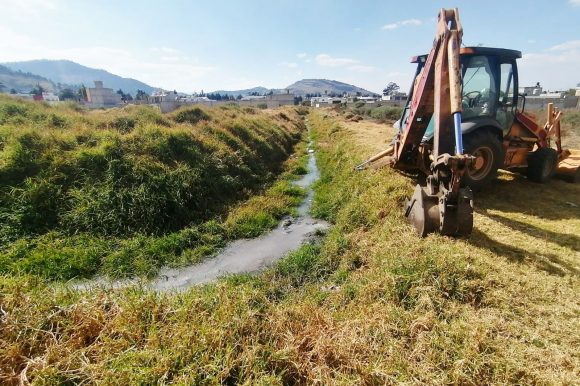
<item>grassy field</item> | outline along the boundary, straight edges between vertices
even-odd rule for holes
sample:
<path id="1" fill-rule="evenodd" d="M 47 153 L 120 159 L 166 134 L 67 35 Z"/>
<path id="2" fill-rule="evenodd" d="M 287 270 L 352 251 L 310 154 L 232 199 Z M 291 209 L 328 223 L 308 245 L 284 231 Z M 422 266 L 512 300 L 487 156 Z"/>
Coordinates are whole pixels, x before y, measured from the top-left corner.
<path id="1" fill-rule="evenodd" d="M 31 273 L 52 280 L 66 280 L 100 273 L 115 277 L 153 274 L 164 264 L 178 265 L 196 261 L 222 247 L 228 239 L 257 234 L 275 225 L 290 203 L 300 199 L 302 193 L 289 182 L 300 161 L 296 158 L 285 163 L 304 132 L 304 124 L 294 109 L 270 113 L 230 106 L 216 109 L 189 108 L 164 116 L 151 108 L 134 106 L 104 111 L 85 111 L 73 105 L 52 107 L 3 97 L 0 104 L 0 273 Z M 235 208 L 237 204 L 270 186 L 283 170 L 287 171 L 258 203 L 246 203 L 247 208 L 260 207 L 260 211 Z"/>
<path id="2" fill-rule="evenodd" d="M 562 139 L 563 148 L 576 149 L 580 150 L 580 110 L 576 109 L 564 109 L 561 121 Z M 532 110 L 528 112 L 535 117 L 538 122 L 545 123 L 546 121 L 546 110 Z"/>
<path id="3" fill-rule="evenodd" d="M 390 141 L 390 126 L 366 122 L 347 122 L 332 112 L 312 111 L 308 118 L 315 137 L 321 178 L 317 184 L 313 213 L 334 223 L 321 244 L 304 246 L 261 275 L 237 275 L 179 294 L 156 294 L 138 287 L 115 291 L 95 290 L 80 293 L 57 283 L 48 284 L 34 275 L 5 276 L 0 281 L 0 383 L 65 384 L 371 384 L 452 384 L 473 385 L 496 384 L 575 384 L 579 374 L 579 313 L 580 187 L 556 181 L 546 185 L 533 184 L 518 175 L 504 173 L 490 188 L 476 195 L 475 231 L 471 239 L 452 239 L 435 235 L 420 240 L 402 216 L 402 202 L 413 190 L 414 181 L 389 169 L 355 172 L 352 167 Z"/>

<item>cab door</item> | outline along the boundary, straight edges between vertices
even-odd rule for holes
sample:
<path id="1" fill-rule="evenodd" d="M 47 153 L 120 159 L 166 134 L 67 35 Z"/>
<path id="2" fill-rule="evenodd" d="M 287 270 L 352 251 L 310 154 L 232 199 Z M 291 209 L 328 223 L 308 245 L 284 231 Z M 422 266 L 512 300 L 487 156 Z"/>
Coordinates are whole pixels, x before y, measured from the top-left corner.
<path id="1" fill-rule="evenodd" d="M 505 134 L 510 129 L 513 123 L 515 115 L 515 110 L 517 102 L 517 69 L 515 60 L 499 60 L 499 72 L 500 78 L 496 114 L 496 119 Z"/>

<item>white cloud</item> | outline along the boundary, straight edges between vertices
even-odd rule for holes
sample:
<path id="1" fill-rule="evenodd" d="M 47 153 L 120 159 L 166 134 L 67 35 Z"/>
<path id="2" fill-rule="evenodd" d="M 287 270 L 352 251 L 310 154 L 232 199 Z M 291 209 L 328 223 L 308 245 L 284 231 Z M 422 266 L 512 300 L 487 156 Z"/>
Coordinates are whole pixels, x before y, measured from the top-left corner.
<path id="1" fill-rule="evenodd" d="M 565 51 L 576 50 L 580 49 L 580 40 L 571 40 L 573 41 L 568 41 L 551 47 L 550 46 L 549 51 Z"/>
<path id="2" fill-rule="evenodd" d="M 580 0 L 569 0 L 568 2 L 571 6 L 576 7 L 580 7 Z"/>
<path id="3" fill-rule="evenodd" d="M 305 53 L 298 53 L 296 56 L 297 58 L 302 59 L 306 58 L 307 56 L 307 54 Z"/>
<path id="4" fill-rule="evenodd" d="M 353 71 L 365 73 L 372 72 L 376 70 L 376 67 L 372 66 L 364 65 L 354 65 L 347 68 Z"/>
<path id="5" fill-rule="evenodd" d="M 322 66 L 333 67 L 337 67 L 357 64 L 359 61 L 354 59 L 348 58 L 338 58 L 332 57 L 327 54 L 318 54 L 315 59 L 318 64 Z"/>
<path id="6" fill-rule="evenodd" d="M 423 23 L 420 20 L 416 19 L 407 19 L 409 20 L 404 20 L 399 23 L 402 25 L 420 25 Z"/>
<path id="7" fill-rule="evenodd" d="M 539 81 L 548 89 L 567 89 L 574 86 L 578 81 L 578 63 L 580 63 L 580 40 L 571 40 L 553 46 L 542 52 L 524 54 L 519 65 L 520 85 L 534 84 Z"/>
<path id="8" fill-rule="evenodd" d="M 380 28 L 383 30 L 393 30 L 398 28 L 402 26 L 417 26 L 422 24 L 422 21 L 417 19 L 406 19 L 408 20 L 404 20 L 384 25 Z"/>
<path id="9" fill-rule="evenodd" d="M 387 24 L 382 26 L 381 29 L 384 30 L 393 30 L 397 28 L 398 28 L 399 24 L 395 23 L 390 23 L 392 24 Z"/>
<path id="10" fill-rule="evenodd" d="M 281 66 L 289 68 L 296 68 L 298 66 L 297 63 L 291 62 L 282 62 L 278 64 Z"/>

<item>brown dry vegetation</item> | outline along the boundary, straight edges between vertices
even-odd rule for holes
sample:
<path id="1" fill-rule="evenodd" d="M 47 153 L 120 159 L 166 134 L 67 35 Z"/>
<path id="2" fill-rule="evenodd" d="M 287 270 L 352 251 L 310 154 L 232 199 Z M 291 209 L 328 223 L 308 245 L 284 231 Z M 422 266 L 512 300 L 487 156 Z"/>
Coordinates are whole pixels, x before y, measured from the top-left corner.
<path id="1" fill-rule="evenodd" d="M 47 285 L 33 277 L 4 278 L 0 283 L 1 328 L 0 337 L 0 379 L 3 383 L 64 384 L 365 384 L 372 385 L 395 384 L 575 384 L 579 376 L 579 314 L 580 186 L 554 181 L 546 185 L 533 184 L 518 175 L 505 173 L 489 188 L 476 195 L 475 231 L 470 239 L 452 239 L 435 234 L 420 240 L 405 222 L 401 210 L 402 200 L 412 192 L 414 181 L 389 169 L 354 173 L 353 165 L 384 146 L 386 127 L 367 123 L 344 123 L 330 113 L 312 112 L 309 117 L 316 139 L 322 176 L 317 189 L 313 213 L 335 223 L 320 246 L 306 246 L 291 254 L 277 266 L 257 276 L 236 276 L 180 294 L 156 294 L 137 288 L 114 291 L 97 290 L 79 293 L 58 285 Z"/>

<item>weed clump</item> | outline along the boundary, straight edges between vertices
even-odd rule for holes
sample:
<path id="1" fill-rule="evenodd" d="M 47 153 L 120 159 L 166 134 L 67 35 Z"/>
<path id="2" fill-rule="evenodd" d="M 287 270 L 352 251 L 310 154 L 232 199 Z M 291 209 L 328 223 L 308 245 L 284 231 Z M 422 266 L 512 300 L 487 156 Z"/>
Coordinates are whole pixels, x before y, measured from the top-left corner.
<path id="1" fill-rule="evenodd" d="M 203 120 L 209 120 L 210 118 L 208 114 L 199 107 L 194 107 L 196 108 L 191 108 L 183 109 L 174 114 L 174 118 L 175 122 L 182 123 L 188 123 L 194 125 Z"/>

